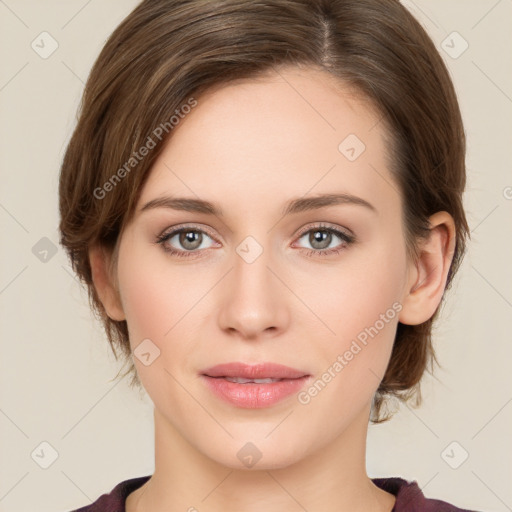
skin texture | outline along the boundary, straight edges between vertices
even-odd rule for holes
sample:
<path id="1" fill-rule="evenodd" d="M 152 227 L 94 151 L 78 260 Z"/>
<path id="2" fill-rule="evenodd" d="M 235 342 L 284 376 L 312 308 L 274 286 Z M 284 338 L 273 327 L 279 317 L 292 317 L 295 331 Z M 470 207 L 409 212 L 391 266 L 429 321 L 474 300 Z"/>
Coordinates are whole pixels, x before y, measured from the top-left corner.
<path id="1" fill-rule="evenodd" d="M 198 105 L 174 130 L 142 191 L 136 215 L 121 234 L 115 279 L 107 273 L 109 256 L 96 246 L 90 250 L 95 285 L 111 319 L 127 320 L 132 350 L 148 337 L 162 353 L 147 367 L 134 357 L 138 374 L 155 407 L 155 472 L 150 481 L 127 498 L 127 511 L 159 512 L 164 510 L 253 511 L 391 511 L 395 497 L 375 487 L 365 472 L 365 448 L 371 401 L 388 364 L 398 320 L 415 325 L 430 318 L 441 300 L 453 251 L 455 229 L 450 215 L 442 211 L 431 217 L 431 238 L 423 243 L 419 262 L 407 262 L 399 192 L 388 170 L 384 125 L 370 105 L 328 74 L 309 68 L 288 68 L 260 79 L 241 81 L 217 88 L 198 98 Z M 226 362 L 276 362 L 303 370 L 317 379 L 346 351 L 360 332 L 374 324 L 396 302 L 402 308 L 307 405 L 299 403 L 295 394 L 267 409 L 241 409 L 219 400 L 203 384 L 198 375 L 207 367 Z M 287 200 L 337 192 L 351 193 L 371 203 L 377 212 L 356 204 L 341 204 L 282 217 Z M 156 237 L 181 224 L 208 232 L 189 258 L 167 254 Z M 220 206 L 223 217 L 161 208 L 139 211 L 148 201 L 166 196 L 201 198 Z M 357 240 L 348 246 L 335 235 L 323 246 L 299 230 L 318 227 L 320 223 L 353 234 Z M 355 134 L 367 147 L 352 163 L 337 148 L 349 134 Z M 264 252 L 249 265 L 235 250 L 248 235 L 255 239 Z M 263 454 L 251 469 L 244 466 L 236 453 L 249 441 Z M 178 234 L 165 244 L 186 253 Z M 341 248 L 340 254 L 318 254 L 330 248 Z"/>

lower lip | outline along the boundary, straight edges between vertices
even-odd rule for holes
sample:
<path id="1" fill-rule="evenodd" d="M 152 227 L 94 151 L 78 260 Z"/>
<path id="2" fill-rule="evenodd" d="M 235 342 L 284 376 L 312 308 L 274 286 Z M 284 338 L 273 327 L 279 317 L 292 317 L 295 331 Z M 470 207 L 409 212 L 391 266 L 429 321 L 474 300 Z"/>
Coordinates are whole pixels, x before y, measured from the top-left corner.
<path id="1" fill-rule="evenodd" d="M 243 384 L 231 382 L 223 378 L 217 378 L 201 375 L 206 384 L 214 394 L 235 406 L 243 408 L 263 408 L 268 407 L 291 395 L 300 391 L 300 390 L 311 377 L 307 376 L 295 379 L 284 379 L 276 382 L 260 384 L 256 383 L 251 383 Z"/>

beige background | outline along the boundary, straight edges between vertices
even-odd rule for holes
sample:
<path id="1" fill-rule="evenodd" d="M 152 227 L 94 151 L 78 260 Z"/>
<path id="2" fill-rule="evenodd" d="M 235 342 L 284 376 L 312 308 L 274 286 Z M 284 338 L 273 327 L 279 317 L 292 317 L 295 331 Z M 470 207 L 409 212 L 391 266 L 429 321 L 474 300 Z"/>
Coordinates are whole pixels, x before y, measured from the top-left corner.
<path id="1" fill-rule="evenodd" d="M 41 261 L 49 241 L 58 246 L 57 184 L 60 161 L 75 121 L 75 113 L 87 74 L 105 39 L 135 4 L 135 0 L 0 0 L 0 153 L 1 177 L 0 198 L 1 250 L 0 292 L 1 324 L 0 381 L 0 512 L 63 512 L 89 503 L 124 479 L 153 473 L 152 407 L 147 397 L 140 400 L 124 381 L 115 384 L 112 380 L 118 369 L 102 331 L 89 312 L 85 293 L 80 290 L 61 248 Z M 512 121 L 512 0 L 409 0 L 404 2 L 426 27 L 449 66 L 458 92 L 468 134 L 468 187 L 465 200 L 473 241 L 435 333 L 435 345 L 444 369 L 424 381 L 425 405 L 416 410 L 404 406 L 390 423 L 369 428 L 368 469 L 371 476 L 400 476 L 417 480 L 427 496 L 441 498 L 462 507 L 498 512 L 512 510 L 511 459 L 512 388 L 510 374 L 512 347 L 509 322 L 512 316 L 512 175 L 511 171 Z M 56 51 L 44 60 L 30 45 L 45 30 L 59 43 Z M 453 55 L 463 50 L 463 41 L 451 32 L 457 31 L 470 46 L 455 59 L 443 50 L 443 43 Z M 51 462 L 52 449 L 42 442 L 50 443 L 58 458 L 45 469 L 40 466 Z M 460 464 L 466 451 L 470 455 L 456 470 L 449 466 Z"/>

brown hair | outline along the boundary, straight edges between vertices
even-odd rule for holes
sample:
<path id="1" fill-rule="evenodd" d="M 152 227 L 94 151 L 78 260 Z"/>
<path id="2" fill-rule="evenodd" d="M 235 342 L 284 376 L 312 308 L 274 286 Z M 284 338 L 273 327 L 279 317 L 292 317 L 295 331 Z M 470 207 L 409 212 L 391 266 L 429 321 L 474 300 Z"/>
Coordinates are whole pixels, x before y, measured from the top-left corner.
<path id="1" fill-rule="evenodd" d="M 252 78 L 282 66 L 314 66 L 355 87 L 379 109 L 393 143 L 391 172 L 402 193 L 404 226 L 408 256 L 417 258 L 417 244 L 429 231 L 428 217 L 441 210 L 452 214 L 456 228 L 456 243 L 446 288 L 459 268 L 469 231 L 462 202 L 465 179 L 465 137 L 457 99 L 447 70 L 431 39 L 412 15 L 396 0 L 155 0 L 145 0 L 122 22 L 107 41 L 91 71 L 83 95 L 78 122 L 63 158 L 59 187 L 61 243 L 68 252 L 73 268 L 88 289 L 91 305 L 101 319 L 116 359 L 116 346 L 123 354 L 132 375 L 131 385 L 140 384 L 131 355 L 126 322 L 109 319 L 93 285 L 88 250 L 94 243 L 114 251 L 122 228 L 130 220 L 143 185 L 160 150 L 184 112 L 204 91 L 237 79 Z M 389 366 L 374 398 L 372 421 L 383 421 L 382 406 L 389 395 L 405 401 L 415 395 L 419 404 L 419 382 L 426 368 L 432 368 L 435 357 L 431 341 L 432 324 L 439 311 L 439 306 L 432 318 L 420 325 L 399 324 Z M 141 158 L 142 147 L 149 148 Z M 163 137 L 155 137 L 157 128 Z"/>

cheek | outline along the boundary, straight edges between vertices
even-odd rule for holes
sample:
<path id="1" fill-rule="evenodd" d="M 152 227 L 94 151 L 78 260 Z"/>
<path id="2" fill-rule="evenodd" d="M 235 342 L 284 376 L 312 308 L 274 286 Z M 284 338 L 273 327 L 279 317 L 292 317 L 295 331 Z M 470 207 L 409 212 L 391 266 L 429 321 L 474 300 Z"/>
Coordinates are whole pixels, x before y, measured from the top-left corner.
<path id="1" fill-rule="evenodd" d="M 309 282 L 309 304 L 328 328 L 321 327 L 324 332 L 319 348 L 331 374 L 344 377 L 334 379 L 343 387 L 350 381 L 350 387 L 370 397 L 378 385 L 385 372 L 393 345 L 400 311 L 405 272 L 405 253 L 402 247 L 395 247 L 383 240 L 381 244 L 376 244 L 372 249 L 358 252 L 346 264 L 339 267 L 339 271 L 326 270 L 324 277 L 316 275 L 316 288 Z M 320 293 L 318 286 L 319 282 L 328 283 Z"/>
<path id="2" fill-rule="evenodd" d="M 170 276 L 168 267 L 162 266 L 162 258 L 156 258 L 157 252 L 148 250 L 134 240 L 135 236 L 126 233 L 119 251 L 118 275 L 122 305 L 127 321 L 132 349 L 136 348 L 143 339 L 150 339 L 160 348 L 167 332 L 172 328 L 178 314 L 183 315 L 183 304 L 187 302 L 187 288 Z"/>
<path id="3" fill-rule="evenodd" d="M 163 390 L 173 388 L 175 394 L 180 392 L 178 388 L 174 389 L 175 384 L 172 377 L 175 373 L 176 360 L 179 366 L 186 364 L 188 354 L 187 337 L 181 335 L 180 329 L 185 323 L 180 321 L 189 309 L 186 290 L 182 288 L 183 284 L 170 279 L 159 267 L 146 263 L 140 265 L 141 260 L 137 261 L 135 251 L 129 257 L 119 264 L 119 277 L 123 306 L 127 321 L 130 345 L 133 355 L 133 360 L 141 383 L 155 403 L 164 400 L 160 407 L 166 407 Z"/>
<path id="4" fill-rule="evenodd" d="M 328 325 L 333 325 L 332 329 L 338 334 L 347 334 L 354 335 L 354 329 L 367 327 L 379 319 L 380 314 L 391 308 L 394 302 L 401 300 L 405 281 L 405 254 L 402 247 L 394 247 L 383 239 L 382 243 L 374 243 L 372 247 L 355 251 L 335 268 L 316 269 L 313 280 L 310 276 L 303 276 L 304 284 L 308 289 L 307 295 L 315 304 L 315 309 Z"/>
<path id="5" fill-rule="evenodd" d="M 208 273 L 187 271 L 178 265 L 170 263 L 165 255 L 133 242 L 127 236 L 120 250 L 118 272 L 122 302 L 127 321 L 130 344 L 139 376 L 146 389 L 161 386 L 170 376 L 165 370 L 174 373 L 177 367 L 182 371 L 189 370 L 195 341 L 200 335 L 194 331 L 201 328 L 201 318 L 208 316 L 202 313 L 206 301 L 200 301 L 213 283 L 208 286 Z M 151 353 L 151 363 L 146 366 L 137 354 L 147 352 Z"/>
<path id="6" fill-rule="evenodd" d="M 178 304 L 173 304 L 173 295 L 170 290 L 154 272 L 139 268 L 128 276 L 120 276 L 122 302 L 130 333 L 130 343 L 135 347 L 143 338 L 149 338 L 158 344 L 157 340 L 161 339 L 172 326 L 172 311 Z"/>

